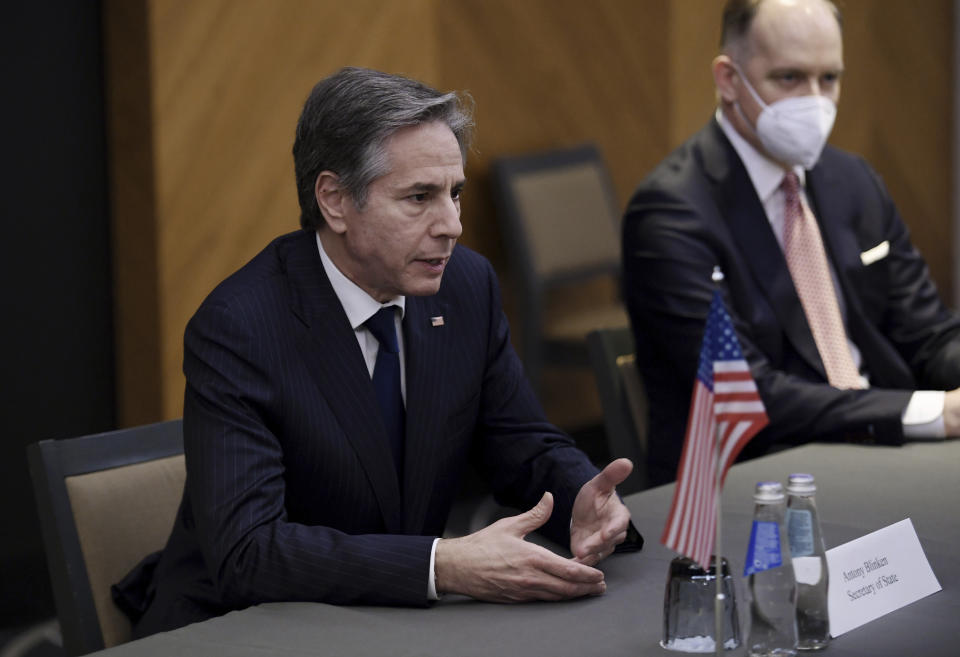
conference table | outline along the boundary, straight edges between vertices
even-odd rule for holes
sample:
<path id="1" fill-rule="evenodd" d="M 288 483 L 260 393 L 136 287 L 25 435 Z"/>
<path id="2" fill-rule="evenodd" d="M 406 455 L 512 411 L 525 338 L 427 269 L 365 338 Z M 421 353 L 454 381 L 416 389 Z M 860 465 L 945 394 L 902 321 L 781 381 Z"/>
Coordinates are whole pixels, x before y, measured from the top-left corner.
<path id="1" fill-rule="evenodd" d="M 676 555 L 658 543 L 673 494 L 672 484 L 628 496 L 625 501 L 646 541 L 643 551 L 613 556 L 602 563 L 608 587 L 604 596 L 563 602 L 497 605 L 450 595 L 429 608 L 341 607 L 317 603 L 267 603 L 101 652 L 111 657 L 230 655 L 240 657 L 331 655 L 458 657 L 508 655 L 565 657 L 675 655 L 660 647 L 664 587 L 669 563 Z M 960 656 L 960 462 L 960 440 L 891 447 L 838 444 L 811 444 L 733 466 L 723 492 L 723 545 L 736 577 L 738 602 L 744 628 L 748 608 L 742 571 L 753 511 L 752 492 L 757 480 L 785 480 L 792 471 L 815 474 L 821 523 L 828 549 L 910 517 L 942 590 L 834 639 L 822 654 L 830 656 Z M 746 654 L 743 646 L 725 653 L 733 657 Z"/>

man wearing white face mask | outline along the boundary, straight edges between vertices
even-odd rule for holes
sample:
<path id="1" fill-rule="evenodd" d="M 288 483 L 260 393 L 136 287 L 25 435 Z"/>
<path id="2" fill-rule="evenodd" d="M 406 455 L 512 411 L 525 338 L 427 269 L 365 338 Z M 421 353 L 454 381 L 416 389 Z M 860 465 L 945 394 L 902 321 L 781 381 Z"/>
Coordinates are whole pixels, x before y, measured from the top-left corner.
<path id="1" fill-rule="evenodd" d="M 756 456 L 778 446 L 818 439 L 887 443 L 960 435 L 960 319 L 944 307 L 882 181 L 862 159 L 825 145 L 836 115 L 843 64 L 840 14 L 827 0 L 730 0 L 724 10 L 722 52 L 712 64 L 720 107 L 708 125 L 674 152 L 640 185 L 627 209 L 623 230 L 625 292 L 637 343 L 637 356 L 650 401 L 649 470 L 655 484 L 673 480 L 680 455 L 704 325 L 714 285 L 710 272 L 719 264 L 726 277 L 720 286 L 771 422 L 745 449 L 742 457 Z"/>

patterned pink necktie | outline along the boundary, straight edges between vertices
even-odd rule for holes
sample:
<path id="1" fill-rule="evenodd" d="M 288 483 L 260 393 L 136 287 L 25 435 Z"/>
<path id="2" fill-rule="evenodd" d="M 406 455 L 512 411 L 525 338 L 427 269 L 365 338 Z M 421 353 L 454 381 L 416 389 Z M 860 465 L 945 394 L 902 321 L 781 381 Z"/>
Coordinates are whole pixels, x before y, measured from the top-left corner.
<path id="1" fill-rule="evenodd" d="M 798 178 L 795 173 L 790 172 L 785 175 L 781 185 L 785 196 L 784 235 L 784 249 L 788 266 L 816 344 L 825 367 L 829 383 L 838 388 L 862 388 L 863 386 L 852 358 L 821 236 L 815 217 L 806 205 L 801 203 Z"/>

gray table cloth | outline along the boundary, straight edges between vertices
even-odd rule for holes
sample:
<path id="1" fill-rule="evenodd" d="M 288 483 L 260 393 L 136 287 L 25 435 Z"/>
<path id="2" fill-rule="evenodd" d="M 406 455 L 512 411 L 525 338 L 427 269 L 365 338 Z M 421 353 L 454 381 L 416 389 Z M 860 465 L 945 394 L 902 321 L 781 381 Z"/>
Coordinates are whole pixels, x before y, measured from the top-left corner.
<path id="1" fill-rule="evenodd" d="M 604 596 L 567 602 L 496 605 L 450 596 L 428 609 L 345 607 L 308 603 L 276 603 L 263 605 L 103 651 L 102 655 L 116 657 L 231 655 L 237 657 L 331 655 L 463 657 L 497 655 L 541 655 L 559 657 L 678 655 L 660 647 L 664 587 L 668 564 L 675 554 L 659 544 L 674 486 L 664 486 L 627 497 L 626 502 L 646 542 L 643 552 L 613 556 L 602 564 L 609 589 Z M 828 549 L 909 517 L 943 590 L 835 639 L 823 654 L 831 656 L 960 656 L 960 519 L 956 508 L 960 502 L 960 440 L 891 447 L 813 444 L 737 465 L 730 471 L 723 495 L 724 552 L 736 575 L 741 615 L 745 618 L 747 609 L 741 573 L 752 517 L 752 491 L 757 480 L 785 480 L 791 472 L 811 472 L 818 483 L 817 502 Z M 745 654 L 743 647 L 725 654 L 734 657 Z"/>

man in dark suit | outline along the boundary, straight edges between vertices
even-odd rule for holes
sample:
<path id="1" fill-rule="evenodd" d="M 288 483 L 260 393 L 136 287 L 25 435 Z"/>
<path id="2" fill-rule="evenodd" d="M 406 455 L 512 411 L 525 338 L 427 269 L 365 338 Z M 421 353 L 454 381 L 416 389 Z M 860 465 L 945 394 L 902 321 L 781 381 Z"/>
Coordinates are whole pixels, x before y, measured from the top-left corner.
<path id="1" fill-rule="evenodd" d="M 725 7 L 721 55 L 712 64 L 720 107 L 708 125 L 669 156 L 638 188 L 627 209 L 623 229 L 625 291 L 650 404 L 650 472 L 655 482 L 673 480 L 679 462 L 700 346 L 712 291 L 711 271 L 718 265 L 726 277 L 720 286 L 771 422 L 744 451 L 744 457 L 761 454 L 778 444 L 795 444 L 814 439 L 851 439 L 896 444 L 910 437 L 933 438 L 960 434 L 960 321 L 944 307 L 893 203 L 878 176 L 861 158 L 824 145 L 832 126 L 843 69 L 840 17 L 835 6 L 823 0 L 733 0 Z"/>
<path id="2" fill-rule="evenodd" d="M 604 592 L 603 572 L 593 567 L 627 537 L 629 514 L 613 489 L 630 473 L 631 463 L 621 458 L 599 473 L 571 440 L 545 421 L 511 345 L 494 272 L 484 258 L 455 243 L 461 232 L 459 202 L 472 119 L 456 94 L 443 94 L 410 79 L 350 67 L 318 83 L 307 100 L 297 128 L 294 155 L 303 230 L 280 237 L 212 292 L 186 327 L 184 369 L 187 381 L 183 422 L 188 482 L 172 534 L 155 570 L 138 573 L 149 583 L 145 613 L 134 629 L 138 637 L 262 602 L 303 600 L 348 604 L 424 605 L 446 591 L 494 601 L 571 598 Z M 463 538 L 439 539 L 468 461 L 473 461 L 489 479 L 500 502 L 530 509 Z M 536 528 L 570 548 L 574 556 L 567 559 L 523 539 Z"/>

